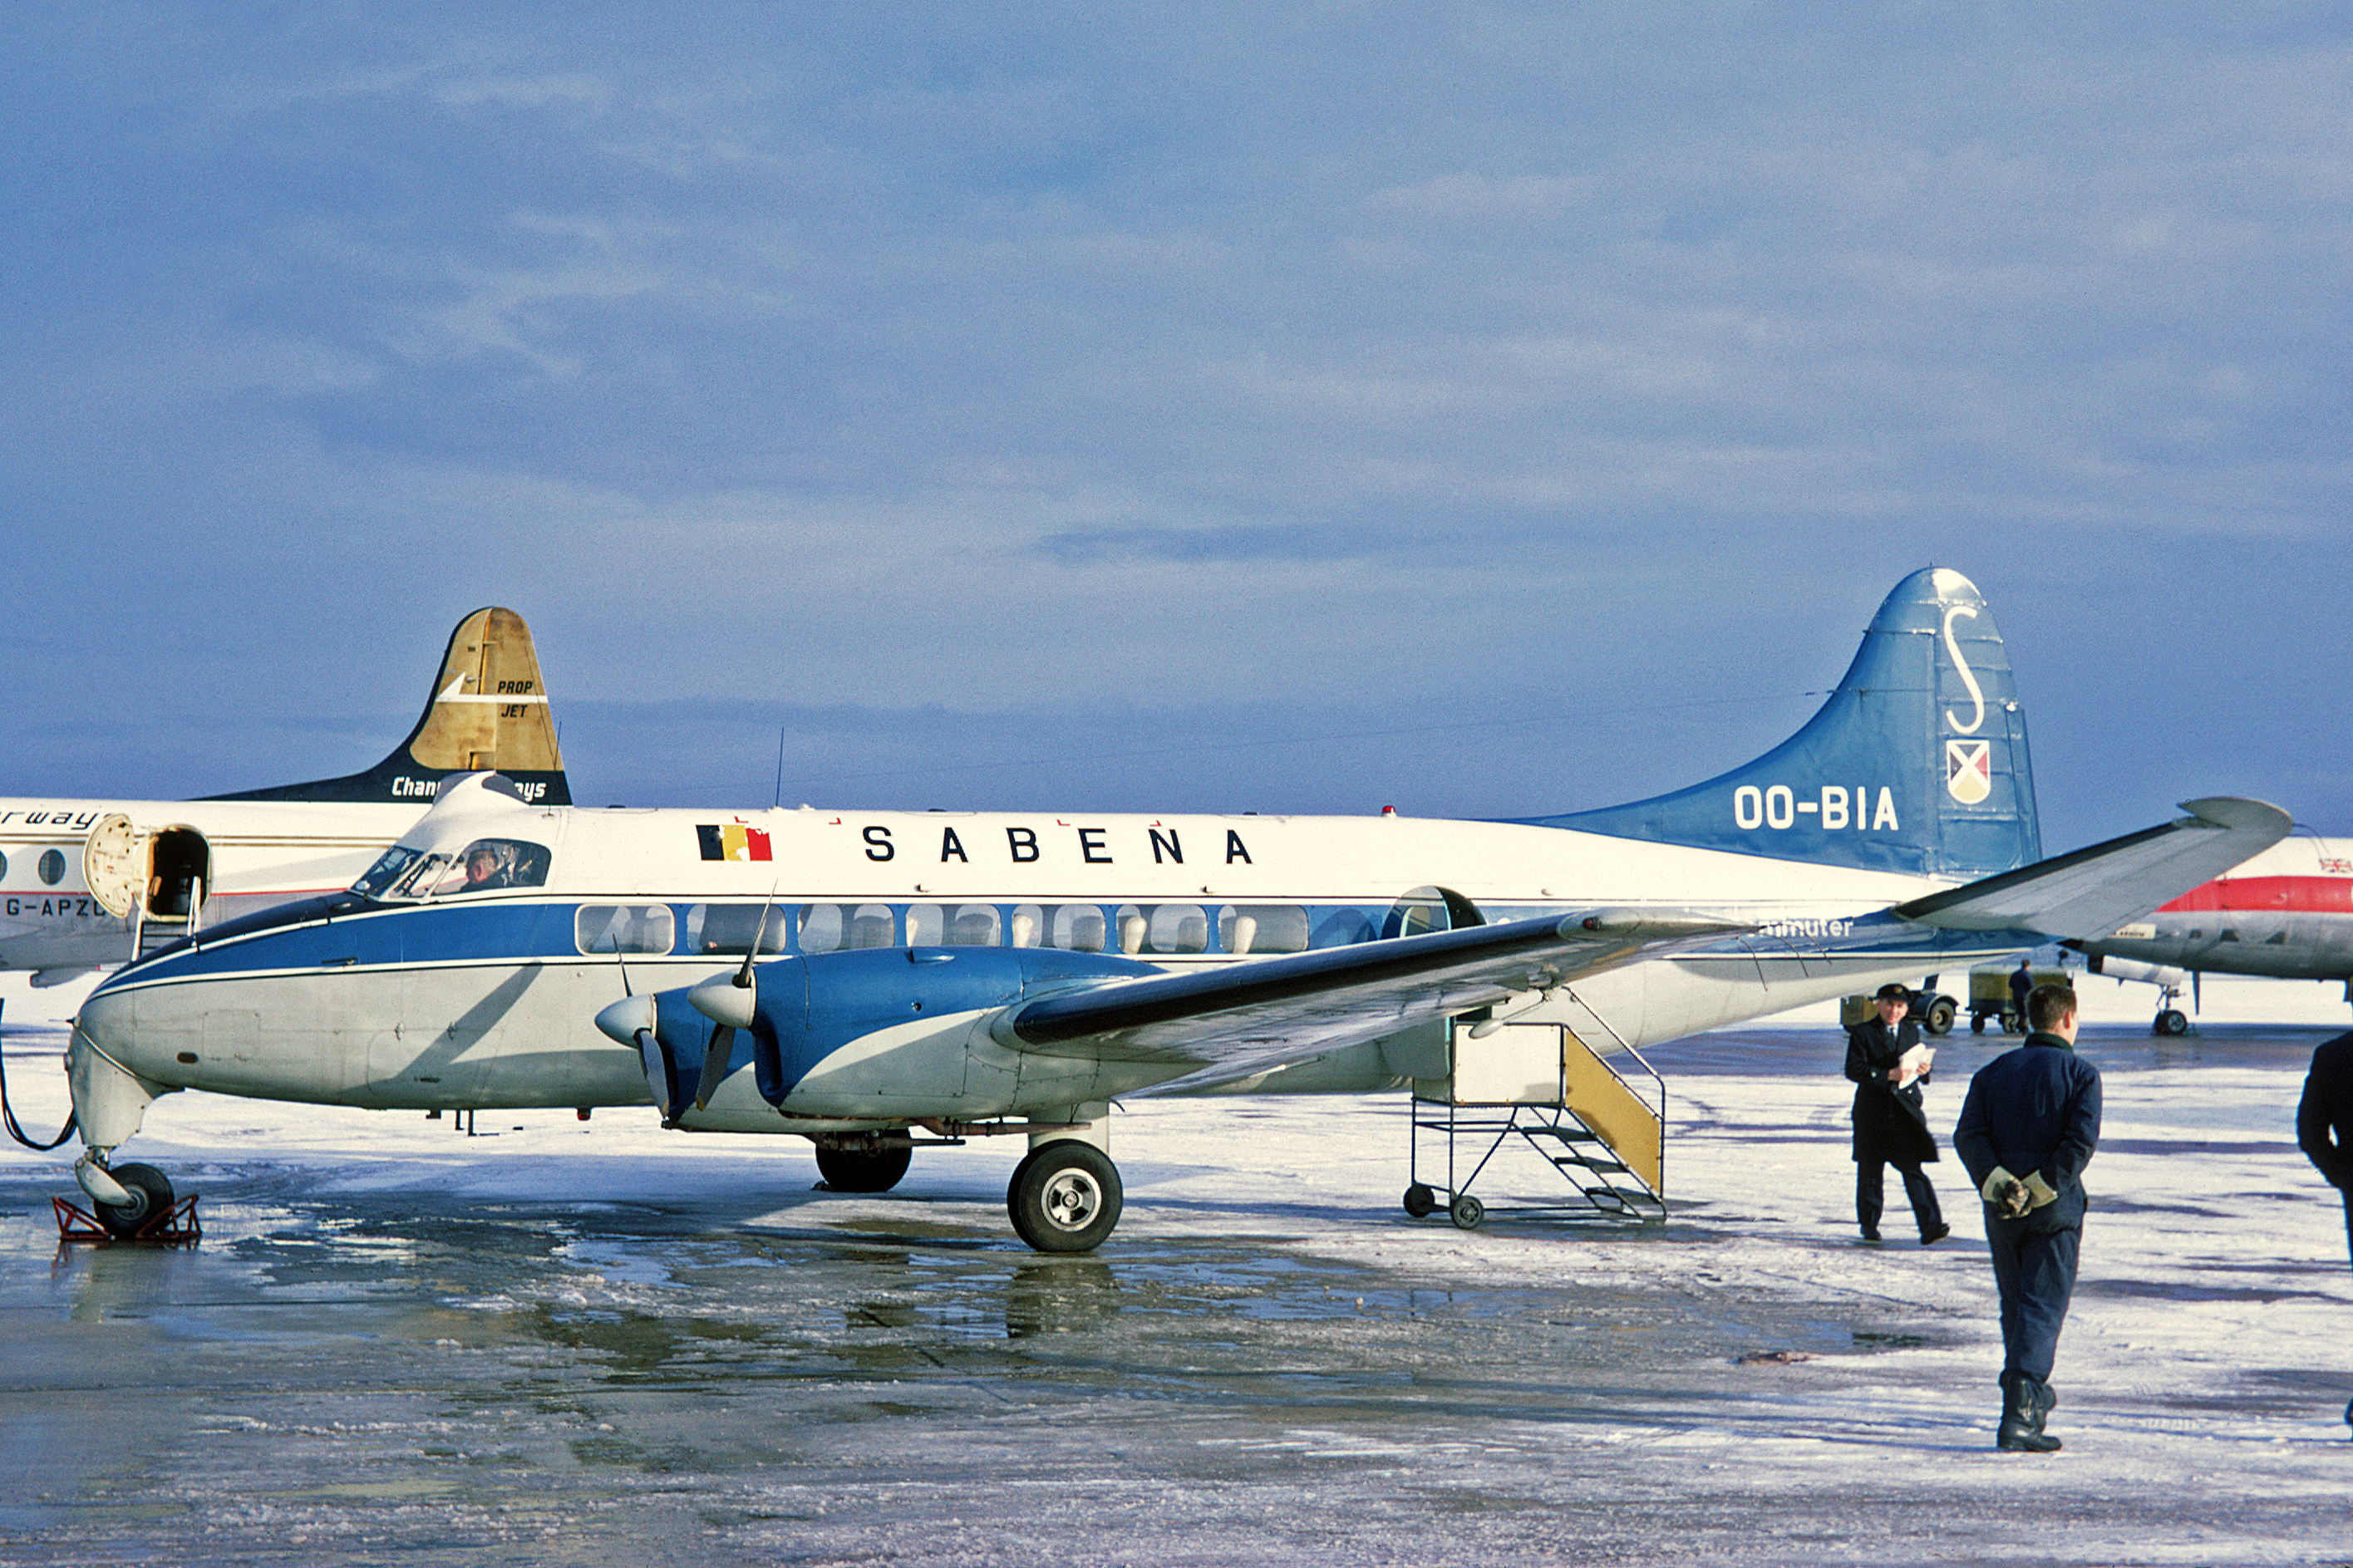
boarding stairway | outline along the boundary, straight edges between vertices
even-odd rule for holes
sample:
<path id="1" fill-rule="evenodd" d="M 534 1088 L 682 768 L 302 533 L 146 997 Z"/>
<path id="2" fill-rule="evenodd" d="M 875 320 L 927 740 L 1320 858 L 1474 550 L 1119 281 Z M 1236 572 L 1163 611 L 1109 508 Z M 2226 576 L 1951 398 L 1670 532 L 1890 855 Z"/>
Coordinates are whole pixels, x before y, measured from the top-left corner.
<path id="1" fill-rule="evenodd" d="M 1413 1100 L 1411 1175 L 1404 1205 L 1417 1218 L 1444 1207 L 1457 1226 L 1472 1230 L 1482 1223 L 1490 1205 L 1472 1189 L 1507 1150 L 1522 1149 L 1551 1167 L 1576 1195 L 1566 1201 L 1513 1203 L 1514 1212 L 1662 1224 L 1668 1213 L 1663 1194 L 1664 1083 L 1639 1052 L 1609 1033 L 1605 1020 L 1562 994 L 1583 1028 L 1558 1022 L 1453 1023 L 1447 1046 L 1451 1070 L 1444 1079 L 1417 1079 Z M 1624 1073 L 1588 1041 L 1588 1035 L 1612 1040 Z"/>
<path id="2" fill-rule="evenodd" d="M 132 960 L 142 959 L 174 942 L 198 933 L 206 889 L 201 878 L 191 880 L 184 894 L 169 900 L 185 911 L 174 914 L 153 912 L 143 901 L 133 912 Z"/>

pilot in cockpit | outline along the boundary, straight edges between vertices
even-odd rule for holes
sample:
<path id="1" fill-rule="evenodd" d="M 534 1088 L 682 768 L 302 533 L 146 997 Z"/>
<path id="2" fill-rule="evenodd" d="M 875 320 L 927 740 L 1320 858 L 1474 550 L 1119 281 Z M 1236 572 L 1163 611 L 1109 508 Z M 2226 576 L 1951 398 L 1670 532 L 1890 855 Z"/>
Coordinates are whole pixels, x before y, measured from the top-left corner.
<path id="1" fill-rule="evenodd" d="M 512 885 L 512 870 L 507 859 L 512 849 L 491 841 L 478 841 L 467 850 L 465 883 L 460 891 L 469 893 L 505 888 Z"/>

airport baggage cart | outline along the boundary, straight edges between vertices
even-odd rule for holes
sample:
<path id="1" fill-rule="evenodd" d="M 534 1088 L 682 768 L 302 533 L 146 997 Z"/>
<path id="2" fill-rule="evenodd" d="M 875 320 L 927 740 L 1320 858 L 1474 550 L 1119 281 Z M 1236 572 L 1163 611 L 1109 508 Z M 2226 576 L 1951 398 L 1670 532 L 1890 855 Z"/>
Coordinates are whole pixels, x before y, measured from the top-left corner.
<path id="1" fill-rule="evenodd" d="M 1978 965 L 1969 971 L 1969 1010 L 1972 1033 L 1984 1033 L 1989 1018 L 1997 1021 L 2000 1029 L 2009 1033 L 2025 1033 L 2025 1021 L 2016 1010 L 2010 979 L 2017 965 Z M 2071 972 L 2061 966 L 2041 966 L 2030 970 L 2034 984 L 2072 983 Z"/>
<path id="2" fill-rule="evenodd" d="M 1530 1168 L 1525 1155 L 1533 1154 L 1569 1184 L 1569 1195 L 1510 1203 L 1511 1212 L 1654 1223 L 1663 1222 L 1664 1082 L 1636 1050 L 1621 1046 L 1615 1067 L 1572 1029 L 1559 1023 L 1509 1023 L 1475 1026 L 1457 1019 L 1450 1026 L 1447 1077 L 1415 1081 L 1406 1210 L 1418 1218 L 1443 1209 L 1461 1229 L 1477 1228 L 1490 1205 L 1472 1189 L 1493 1171 Z"/>

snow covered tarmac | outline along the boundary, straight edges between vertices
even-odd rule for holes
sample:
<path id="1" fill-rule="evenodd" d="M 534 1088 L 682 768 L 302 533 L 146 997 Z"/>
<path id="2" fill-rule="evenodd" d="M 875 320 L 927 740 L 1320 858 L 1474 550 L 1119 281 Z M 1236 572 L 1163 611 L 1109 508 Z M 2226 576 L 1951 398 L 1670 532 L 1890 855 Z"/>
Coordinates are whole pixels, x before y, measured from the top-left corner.
<path id="1" fill-rule="evenodd" d="M 2294 1148 L 2293 1106 L 2318 1028 L 2246 1025 L 2154 1043 L 2141 1024 L 2087 1030 L 2109 1101 L 2078 1298 L 2060 1357 L 2057 1458 L 1996 1455 L 1993 1288 L 1966 1180 L 1949 1159 L 1934 1172 L 1957 1234 L 1941 1247 L 1856 1245 L 1835 1032 L 1767 1028 L 1704 1037 L 1658 1054 L 1671 1084 L 1670 1225 L 1641 1231 L 1496 1214 L 1477 1234 L 1403 1215 L 1407 1114 L 1400 1100 L 1137 1105 L 1114 1133 L 1129 1207 L 1113 1240 L 1093 1258 L 1040 1258 L 1012 1238 L 1001 1205 L 1014 1147 L 929 1152 L 890 1197 L 820 1194 L 803 1143 L 662 1134 L 646 1116 L 484 1115 L 479 1139 L 418 1118 L 172 1096 L 128 1151 L 204 1194 L 205 1242 L 189 1251 L 57 1248 L 46 1198 L 73 1192 L 63 1152 L 0 1162 L 6 1452 L 0 1562 L 1400 1563 L 2353 1563 L 2345 1400 L 2353 1393 L 2353 1288 L 2340 1207 Z M 63 1119 L 56 1036 L 10 1030 L 7 1068 L 20 1118 L 45 1131 Z M 1969 1069 L 2008 1043 L 1953 1037 L 1941 1053 L 1931 1120 L 1948 1129 Z M 1552 1198 L 1549 1171 L 1524 1162 L 1481 1180 L 1482 1195 Z"/>

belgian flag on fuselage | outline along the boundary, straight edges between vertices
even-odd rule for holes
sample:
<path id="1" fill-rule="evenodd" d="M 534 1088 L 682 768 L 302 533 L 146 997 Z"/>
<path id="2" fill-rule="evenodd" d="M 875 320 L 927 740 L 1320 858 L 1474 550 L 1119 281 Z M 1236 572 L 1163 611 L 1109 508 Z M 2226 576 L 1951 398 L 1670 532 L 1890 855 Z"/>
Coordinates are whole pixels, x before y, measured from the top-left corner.
<path id="1" fill-rule="evenodd" d="M 738 823 L 722 825 L 697 825 L 702 859 L 705 861 L 769 861 L 772 858 L 771 837 L 766 831 Z"/>

